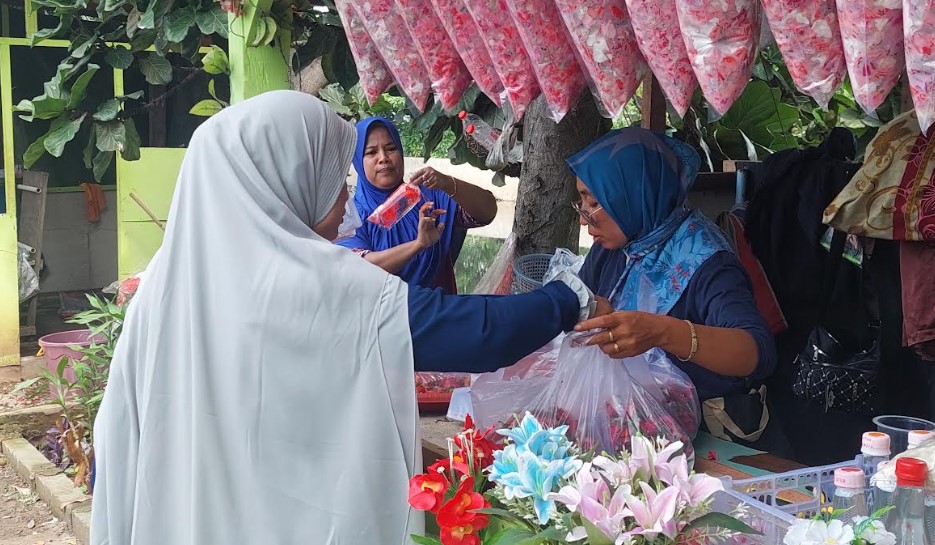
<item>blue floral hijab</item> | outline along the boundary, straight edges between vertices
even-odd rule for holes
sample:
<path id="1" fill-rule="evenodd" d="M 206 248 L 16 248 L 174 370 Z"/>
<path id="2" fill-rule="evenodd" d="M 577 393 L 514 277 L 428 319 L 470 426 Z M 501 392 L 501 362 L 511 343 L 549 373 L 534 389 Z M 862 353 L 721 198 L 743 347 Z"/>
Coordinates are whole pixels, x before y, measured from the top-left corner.
<path id="1" fill-rule="evenodd" d="M 689 210 L 685 205 L 687 194 L 699 170 L 700 158 L 690 146 L 677 140 L 642 129 L 626 128 L 610 132 L 568 160 L 569 167 L 591 192 L 602 207 L 621 229 L 630 242 L 621 250 L 626 259 L 621 276 L 612 279 L 613 285 L 599 286 L 597 292 L 607 294 L 617 310 L 640 310 L 667 315 L 680 298 L 693 275 L 706 260 L 717 252 L 731 249 L 715 224 L 699 213 Z M 640 293 L 642 285 L 651 288 L 651 294 Z"/>

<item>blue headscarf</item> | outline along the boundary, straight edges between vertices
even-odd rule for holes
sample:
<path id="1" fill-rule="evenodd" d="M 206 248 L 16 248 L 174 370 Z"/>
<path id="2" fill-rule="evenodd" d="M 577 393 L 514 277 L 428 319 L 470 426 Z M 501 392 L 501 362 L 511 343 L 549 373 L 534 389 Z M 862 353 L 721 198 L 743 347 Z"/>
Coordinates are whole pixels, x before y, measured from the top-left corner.
<path id="1" fill-rule="evenodd" d="M 689 210 L 685 205 L 687 194 L 699 170 L 700 158 L 690 145 L 637 127 L 611 131 L 568 160 L 569 167 L 591 192 L 609 216 L 621 229 L 629 241 L 622 251 L 626 258 L 626 264 L 610 295 L 610 299 L 617 310 L 640 310 L 667 315 L 686 288 L 692 276 L 707 259 L 719 251 L 730 249 L 717 227 L 700 213 Z"/>
<path id="2" fill-rule="evenodd" d="M 455 200 L 441 190 L 421 188 L 422 198 L 414 210 L 401 219 L 389 230 L 365 220 L 369 215 L 392 194 L 396 188 L 385 190 L 374 186 L 366 177 L 363 161 L 368 133 L 374 124 L 384 125 L 401 154 L 403 149 L 398 130 L 390 120 L 380 117 L 369 117 L 357 123 L 357 144 L 353 160 L 358 177 L 354 201 L 363 221 L 363 225 L 357 229 L 355 236 L 338 244 L 350 248 L 362 248 L 374 251 L 382 251 L 417 239 L 419 219 L 418 209 L 426 202 L 433 202 L 435 209 L 447 210 L 441 221 L 447 224 L 438 243 L 415 256 L 397 275 L 407 282 L 429 287 L 435 286 L 440 267 L 447 259 L 455 259 L 463 241 L 464 237 L 455 226 L 458 206 Z"/>

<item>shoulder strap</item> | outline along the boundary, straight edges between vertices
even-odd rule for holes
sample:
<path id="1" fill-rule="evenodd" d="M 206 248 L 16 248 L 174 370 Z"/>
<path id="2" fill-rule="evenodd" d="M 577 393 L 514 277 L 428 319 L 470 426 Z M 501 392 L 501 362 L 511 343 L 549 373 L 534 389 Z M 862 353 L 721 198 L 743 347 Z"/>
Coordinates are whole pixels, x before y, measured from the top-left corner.
<path id="1" fill-rule="evenodd" d="M 830 305 L 837 278 L 843 264 L 843 255 L 846 243 L 847 235 L 845 232 L 834 230 L 829 250 L 823 271 L 822 290 L 819 313 L 820 324 L 824 322 Z"/>

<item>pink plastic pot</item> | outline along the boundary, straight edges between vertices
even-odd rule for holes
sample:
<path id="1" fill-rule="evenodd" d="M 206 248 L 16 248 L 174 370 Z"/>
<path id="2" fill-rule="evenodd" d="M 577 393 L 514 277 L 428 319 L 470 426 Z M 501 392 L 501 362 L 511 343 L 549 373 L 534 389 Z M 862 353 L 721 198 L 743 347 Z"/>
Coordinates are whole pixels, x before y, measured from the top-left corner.
<path id="1" fill-rule="evenodd" d="M 80 360 L 84 355 L 78 350 L 92 346 L 92 341 L 103 342 L 102 337 L 92 338 L 89 330 L 83 329 L 55 333 L 43 336 L 39 339 L 38 343 L 44 350 L 46 367 L 54 376 L 62 356 L 66 356 L 74 360 Z M 70 365 L 64 373 L 69 381 L 76 379 Z M 55 396 L 55 390 L 50 385 L 50 392 Z"/>

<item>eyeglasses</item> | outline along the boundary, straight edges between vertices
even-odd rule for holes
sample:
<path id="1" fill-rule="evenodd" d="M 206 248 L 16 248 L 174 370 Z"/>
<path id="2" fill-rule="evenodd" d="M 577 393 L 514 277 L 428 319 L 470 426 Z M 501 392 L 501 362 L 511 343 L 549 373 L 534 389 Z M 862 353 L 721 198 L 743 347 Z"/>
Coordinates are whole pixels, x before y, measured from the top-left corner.
<path id="1" fill-rule="evenodd" d="M 604 209 L 600 205 L 592 211 L 587 211 L 582 208 L 582 201 L 572 202 L 573 209 L 592 227 L 597 227 L 596 222 L 594 219 L 594 215 Z"/>

